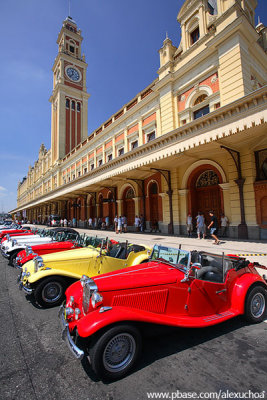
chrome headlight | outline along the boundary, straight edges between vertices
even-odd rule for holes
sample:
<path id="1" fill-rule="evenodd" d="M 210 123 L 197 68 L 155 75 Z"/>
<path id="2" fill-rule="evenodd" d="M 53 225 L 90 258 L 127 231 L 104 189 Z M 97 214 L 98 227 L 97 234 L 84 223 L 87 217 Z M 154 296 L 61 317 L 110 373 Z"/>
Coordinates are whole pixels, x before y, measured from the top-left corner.
<path id="1" fill-rule="evenodd" d="M 34 258 L 34 270 L 35 274 L 37 272 L 39 268 L 43 267 L 44 265 L 42 257 L 38 256 Z"/>
<path id="2" fill-rule="evenodd" d="M 96 291 L 97 293 L 98 289 L 97 286 L 94 281 L 91 278 L 84 276 L 81 279 L 81 283 L 83 287 L 83 309 L 84 313 L 88 313 L 89 309 L 89 306 L 90 298 L 93 292 Z"/>
<path id="3" fill-rule="evenodd" d="M 27 257 L 28 255 L 33 253 L 32 247 L 27 245 L 25 249 L 26 255 Z"/>
<path id="4" fill-rule="evenodd" d="M 95 293 L 94 291 L 91 298 L 91 302 L 94 309 L 95 308 L 97 304 L 97 303 L 101 303 L 103 300 L 102 294 L 101 296 L 100 293 L 95 291 Z"/>

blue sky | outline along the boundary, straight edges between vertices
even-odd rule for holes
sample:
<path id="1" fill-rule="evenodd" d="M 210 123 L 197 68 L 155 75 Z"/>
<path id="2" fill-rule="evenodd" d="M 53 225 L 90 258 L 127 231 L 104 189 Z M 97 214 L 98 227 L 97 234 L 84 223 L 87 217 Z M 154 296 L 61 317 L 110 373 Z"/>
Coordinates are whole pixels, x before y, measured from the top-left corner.
<path id="1" fill-rule="evenodd" d="M 0 211 L 7 211 L 16 208 L 17 183 L 28 171 L 29 165 L 33 165 L 38 156 L 38 151 L 42 142 L 50 149 L 51 115 L 50 104 L 48 100 L 52 92 L 52 66 L 57 53 L 57 36 L 68 13 L 68 0 L 11 0 L 0 3 L 2 34 L 0 72 L 1 85 L 0 108 L 0 142 Z M 71 0 L 71 15 L 81 30 L 84 38 L 82 50 L 85 54 L 88 65 L 87 76 L 87 88 L 91 96 L 88 103 L 88 133 L 93 131 L 121 107 L 156 78 L 159 65 L 159 51 L 167 32 L 176 47 L 180 41 L 180 27 L 175 19 L 184 0 L 137 0 L 133 1 L 113 0 Z M 257 12 L 263 23 L 267 24 L 267 7 L 266 0 L 259 0 Z"/>

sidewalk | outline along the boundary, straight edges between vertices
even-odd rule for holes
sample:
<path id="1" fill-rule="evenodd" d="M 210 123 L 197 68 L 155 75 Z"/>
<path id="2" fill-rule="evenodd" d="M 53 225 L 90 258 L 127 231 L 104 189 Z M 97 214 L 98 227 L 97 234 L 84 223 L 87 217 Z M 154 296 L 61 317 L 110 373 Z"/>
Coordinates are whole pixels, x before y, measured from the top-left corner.
<path id="1" fill-rule="evenodd" d="M 212 245 L 213 241 L 211 238 L 205 239 L 190 238 L 181 236 L 167 235 L 159 233 L 149 234 L 151 233 L 132 232 L 117 234 L 115 232 L 106 230 L 100 230 L 80 228 L 73 228 L 80 233 L 85 233 L 90 236 L 106 237 L 120 241 L 125 241 L 127 240 L 132 243 L 140 244 L 144 244 L 152 247 L 156 244 L 160 244 L 164 245 L 177 247 L 181 244 L 182 248 L 190 250 L 199 250 L 217 253 L 225 252 L 227 254 L 246 254 L 265 253 L 266 256 L 247 256 L 246 258 L 252 261 L 255 261 L 262 265 L 267 266 L 267 244 L 262 241 L 236 240 L 223 238 L 220 245 Z M 45 228 L 43 226 L 35 225 L 35 227 Z M 267 271 L 264 272 L 267 276 Z"/>

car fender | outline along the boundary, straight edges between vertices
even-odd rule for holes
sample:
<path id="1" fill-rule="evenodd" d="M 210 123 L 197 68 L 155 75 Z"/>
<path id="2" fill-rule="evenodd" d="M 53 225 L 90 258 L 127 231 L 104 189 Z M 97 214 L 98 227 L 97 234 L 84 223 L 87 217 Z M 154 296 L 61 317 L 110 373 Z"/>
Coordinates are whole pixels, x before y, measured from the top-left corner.
<path id="1" fill-rule="evenodd" d="M 25 249 L 25 247 L 21 246 L 14 246 L 10 248 L 7 250 L 7 253 L 11 256 L 13 252 L 19 252 Z"/>
<path id="2" fill-rule="evenodd" d="M 245 300 L 249 289 L 253 286 L 257 284 L 260 286 L 265 287 L 267 291 L 267 286 L 266 284 L 260 275 L 256 275 L 249 273 L 248 273 L 241 276 L 236 280 L 232 291 L 231 300 L 231 308 L 236 310 L 240 312 L 242 314 L 244 314 L 245 310 Z"/>
<path id="3" fill-rule="evenodd" d="M 90 312 L 82 318 L 73 324 L 73 328 L 70 322 L 70 330 L 77 326 L 79 336 L 85 338 L 91 336 L 100 330 L 111 325 L 121 322 L 140 322 L 153 323 L 160 324 L 162 320 L 162 314 L 157 315 L 143 310 L 136 309 L 132 309 L 125 307 L 116 306 L 100 313 L 101 307 L 94 311 Z"/>
<path id="4" fill-rule="evenodd" d="M 58 269 L 42 269 L 44 270 L 39 270 L 39 271 L 33 274 L 28 277 L 28 282 L 31 284 L 33 284 L 42 279 L 52 276 L 60 276 L 77 280 L 81 278 L 82 277 L 78 274 L 68 272 Z"/>
<path id="5" fill-rule="evenodd" d="M 145 261 L 146 259 L 148 262 L 149 258 L 149 254 L 137 254 L 139 255 L 133 254 L 133 256 L 130 256 L 129 263 L 128 262 L 127 266 L 131 266 L 138 265 Z"/>

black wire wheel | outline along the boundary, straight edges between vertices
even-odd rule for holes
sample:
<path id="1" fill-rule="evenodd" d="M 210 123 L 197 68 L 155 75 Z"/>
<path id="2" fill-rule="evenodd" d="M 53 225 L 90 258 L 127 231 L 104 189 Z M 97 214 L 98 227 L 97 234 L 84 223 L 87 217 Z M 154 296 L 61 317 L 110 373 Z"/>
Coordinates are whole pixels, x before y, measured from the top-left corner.
<path id="1" fill-rule="evenodd" d="M 266 316 L 265 314 L 266 312 L 266 307 L 267 291 L 264 287 L 260 286 L 256 286 L 249 292 L 246 299 L 245 308 L 245 314 L 247 321 L 255 323 L 262 322 Z"/>
<path id="2" fill-rule="evenodd" d="M 65 297 L 65 293 L 66 283 L 64 279 L 60 277 L 48 277 L 40 282 L 36 287 L 34 291 L 34 295 L 37 303 L 43 307 L 48 308 L 59 305 L 62 303 Z"/>
<path id="3" fill-rule="evenodd" d="M 141 336 L 139 330 L 134 326 L 126 324 L 124 325 L 118 325 L 111 328 L 102 335 L 98 336 L 91 345 L 89 349 L 89 358 L 92 368 L 97 375 L 103 378 L 113 379 L 112 380 L 120 378 L 127 374 L 128 372 L 133 366 L 140 352 L 141 346 Z"/>
<path id="4" fill-rule="evenodd" d="M 16 258 L 19 252 L 20 251 L 13 253 L 10 258 L 9 261 L 9 263 L 8 264 L 14 267 L 16 267 Z"/>

